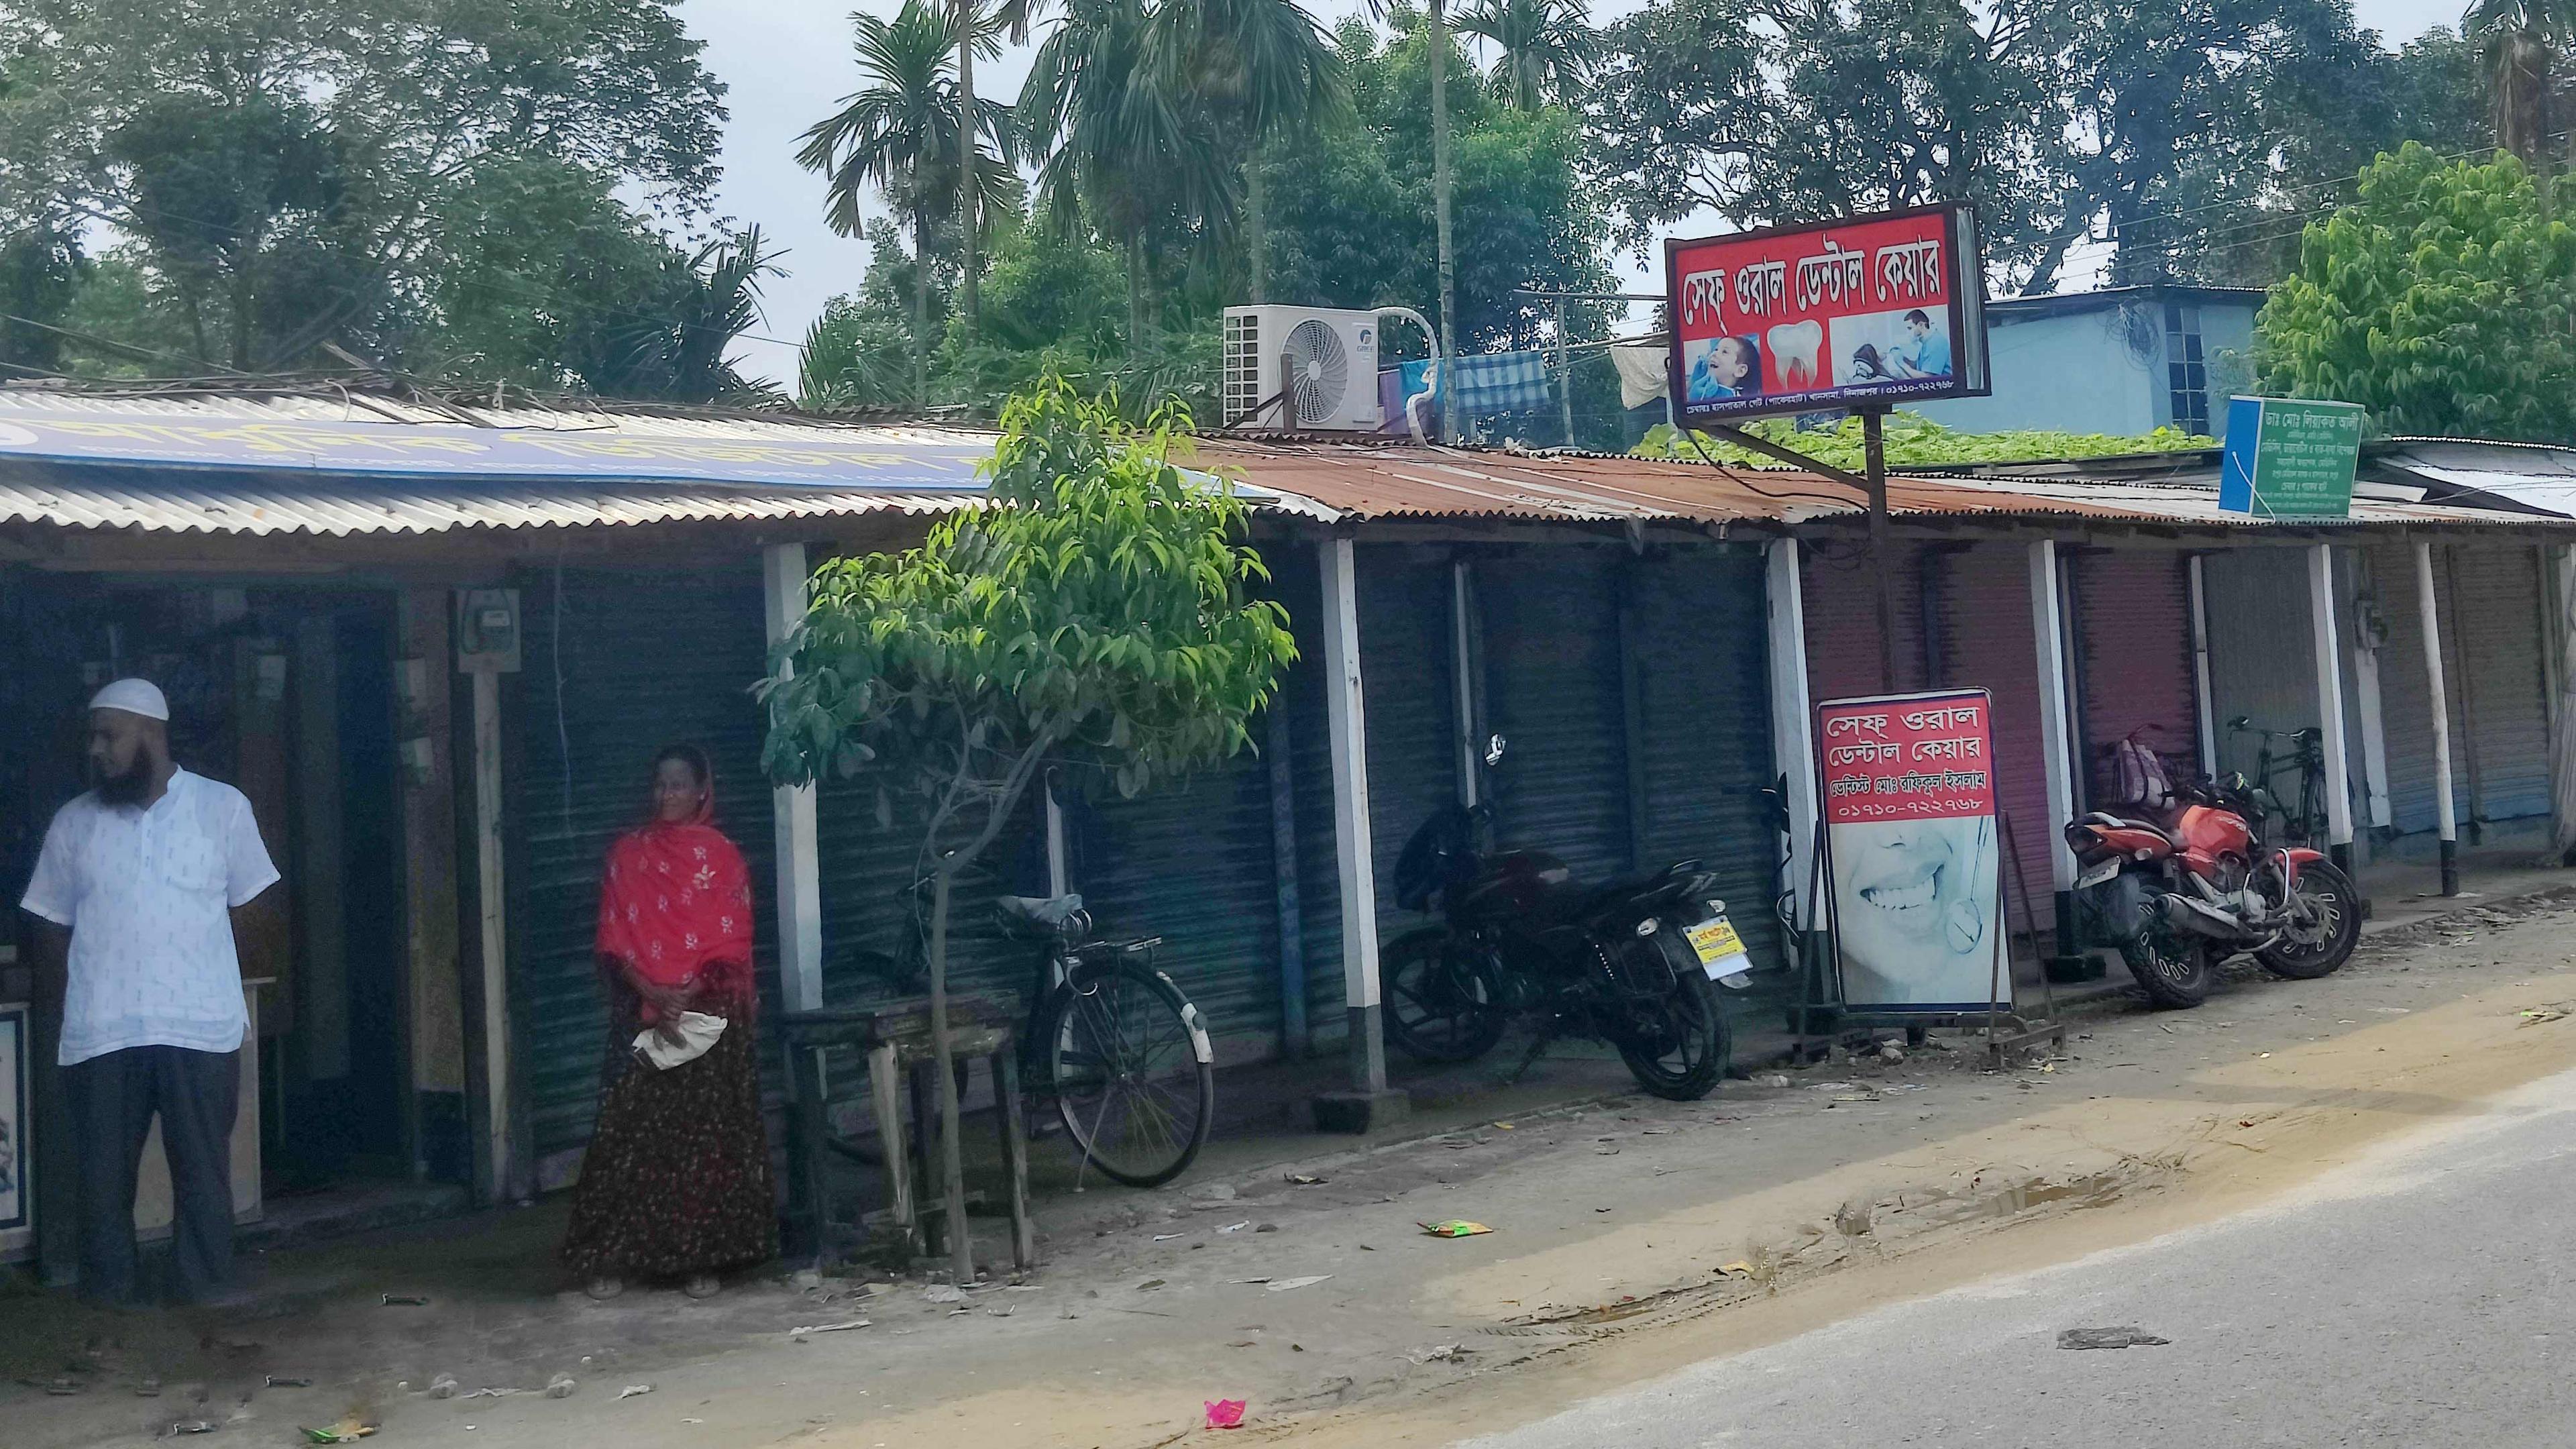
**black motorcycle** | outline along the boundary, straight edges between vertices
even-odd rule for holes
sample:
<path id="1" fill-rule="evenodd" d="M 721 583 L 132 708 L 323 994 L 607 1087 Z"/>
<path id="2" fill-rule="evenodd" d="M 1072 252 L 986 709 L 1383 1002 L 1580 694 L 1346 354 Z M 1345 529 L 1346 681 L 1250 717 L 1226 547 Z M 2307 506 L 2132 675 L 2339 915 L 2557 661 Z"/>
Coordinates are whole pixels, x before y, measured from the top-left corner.
<path id="1" fill-rule="evenodd" d="M 1558 858 L 1536 850 L 1492 851 L 1488 807 L 1451 805 L 1418 828 L 1398 859 L 1395 898 L 1404 909 L 1438 912 L 1444 921 L 1406 933 L 1385 945 L 1380 961 L 1387 1035 L 1402 1051 L 1425 1063 L 1462 1063 L 1492 1050 L 1514 1019 L 1526 1019 L 1535 1030 L 1528 1061 L 1564 1036 L 1602 1040 L 1615 1047 L 1643 1089 L 1659 1097 L 1687 1101 L 1705 1097 L 1728 1069 L 1732 1042 L 1717 984 L 1742 989 L 1751 965 L 1721 902 L 1708 896 L 1716 877 L 1693 861 L 1677 862 L 1653 876 L 1586 888 Z M 1505 742 L 1497 735 L 1485 753 L 1488 766 L 1500 760 Z"/>

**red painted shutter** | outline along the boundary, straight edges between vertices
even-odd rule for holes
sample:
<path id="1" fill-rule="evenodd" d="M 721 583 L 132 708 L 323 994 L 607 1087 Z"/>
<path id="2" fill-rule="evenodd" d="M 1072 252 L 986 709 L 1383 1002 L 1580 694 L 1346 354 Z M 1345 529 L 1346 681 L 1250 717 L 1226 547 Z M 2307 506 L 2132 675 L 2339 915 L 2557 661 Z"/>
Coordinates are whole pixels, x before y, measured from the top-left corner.
<path id="1" fill-rule="evenodd" d="M 2042 931 L 2054 928 L 2054 886 L 2051 871 L 2051 841 L 2063 825 L 2049 808 L 2041 731 L 2037 644 L 2033 618 L 2028 545 L 2017 543 L 1985 543 L 1948 552 L 1935 561 L 1942 612 L 1938 630 L 1942 646 L 1938 687 L 1980 687 L 1991 692 L 1998 792 L 2020 862 L 2020 874 L 2004 882 L 2009 897 L 2027 896 L 2036 923 Z"/>
<path id="2" fill-rule="evenodd" d="M 2086 550 L 2071 559 L 2085 749 L 2082 758 L 2097 801 L 2110 799 L 2109 749 L 2133 733 L 2164 757 L 2176 780 L 2197 772 L 2198 720 L 2191 658 L 2187 562 L 2178 550 Z"/>

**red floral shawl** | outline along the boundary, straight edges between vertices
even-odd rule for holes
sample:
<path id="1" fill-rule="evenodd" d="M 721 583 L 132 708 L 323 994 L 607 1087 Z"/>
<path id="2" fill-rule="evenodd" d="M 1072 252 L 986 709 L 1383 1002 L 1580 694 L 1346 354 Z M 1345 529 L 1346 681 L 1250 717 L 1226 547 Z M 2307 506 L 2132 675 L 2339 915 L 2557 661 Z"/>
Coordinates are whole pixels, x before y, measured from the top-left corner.
<path id="1" fill-rule="evenodd" d="M 619 838 L 607 856 L 595 950 L 660 986 L 701 986 L 712 1011 L 748 1011 L 755 999 L 752 978 L 752 899 L 747 868 L 736 846 L 709 822 L 705 808 L 686 823 L 651 822 Z M 657 1017 L 649 1002 L 643 1004 L 646 1025 Z"/>

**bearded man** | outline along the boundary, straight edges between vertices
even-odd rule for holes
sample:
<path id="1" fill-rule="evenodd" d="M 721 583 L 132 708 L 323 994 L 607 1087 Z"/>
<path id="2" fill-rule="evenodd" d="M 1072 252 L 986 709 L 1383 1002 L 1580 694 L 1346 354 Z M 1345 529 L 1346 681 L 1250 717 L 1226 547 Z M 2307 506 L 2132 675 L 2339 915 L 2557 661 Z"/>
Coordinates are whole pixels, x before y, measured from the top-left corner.
<path id="1" fill-rule="evenodd" d="M 93 788 L 54 815 L 21 907 L 37 918 L 36 961 L 40 979 L 60 986 L 63 1016 L 58 1057 L 79 1152 L 80 1293 L 94 1302 L 122 1306 L 137 1302 L 134 1202 L 142 1153 L 154 1116 L 160 1117 L 174 1196 L 171 1296 L 185 1303 L 222 1303 L 233 1296 L 230 1140 L 238 1109 L 239 1057 L 247 1027 L 234 928 L 243 909 L 280 878 L 262 842 L 250 802 L 238 789 L 179 769 L 169 756 L 167 699 L 152 682 L 129 678 L 109 684 L 90 701 L 87 758 Z"/>

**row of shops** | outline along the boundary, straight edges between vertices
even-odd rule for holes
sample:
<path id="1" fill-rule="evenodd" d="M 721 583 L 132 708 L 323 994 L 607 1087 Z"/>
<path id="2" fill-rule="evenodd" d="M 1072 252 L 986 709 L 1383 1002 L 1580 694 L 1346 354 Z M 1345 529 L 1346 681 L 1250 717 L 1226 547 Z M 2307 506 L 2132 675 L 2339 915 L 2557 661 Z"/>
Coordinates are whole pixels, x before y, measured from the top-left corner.
<path id="1" fill-rule="evenodd" d="M 2266 735 L 2320 728 L 2328 834 L 2355 858 L 2431 850 L 2443 829 L 2548 832 L 2573 520 L 2410 475 L 2366 482 L 2349 521 L 2276 526 L 2218 512 L 2212 458 L 1897 481 L 1893 556 L 1873 556 L 1852 498 L 1824 478 L 1676 463 L 1279 439 L 1208 441 L 1199 464 L 1239 481 L 1301 653 L 1250 754 L 1132 801 L 1056 781 L 966 896 L 1078 889 L 1105 931 L 1163 936 L 1163 962 L 1211 1023 L 1221 1063 L 1313 1057 L 1317 1087 L 1378 1086 L 1376 945 L 1409 925 L 1390 883 L 1403 840 L 1462 791 L 1489 790 L 1501 844 L 1542 846 L 1594 879 L 1696 857 L 1715 872 L 1760 966 L 1747 1022 L 1776 1024 L 1805 991 L 1795 949 L 1811 868 L 1814 702 L 1896 688 L 1981 687 L 1993 693 L 1998 777 L 2033 928 L 2057 952 L 2075 945 L 2062 823 L 2108 797 L 2110 746 L 2137 737 L 2188 769 L 2252 769 Z M 989 438 L 969 431 L 650 411 L 498 411 L 388 397 L 0 395 L 0 878 L 22 883 L 50 811 L 78 789 L 80 702 L 106 677 L 143 672 L 170 692 L 180 762 L 245 789 L 288 879 L 277 939 L 245 944 L 261 1039 L 242 1137 L 255 1154 L 244 1203 L 421 1184 L 487 1203 L 560 1187 L 577 1177 L 606 1039 L 590 944 L 602 852 L 641 813 L 647 762 L 664 743 L 699 743 L 716 761 L 720 818 L 761 879 L 759 968 L 773 1009 L 840 1003 L 895 989 L 911 924 L 917 838 L 880 820 L 867 779 L 775 792 L 761 780 L 755 682 L 821 558 L 911 543 L 936 515 L 973 499 Z M 51 1111 L 49 1024 L 18 1009 L 17 1221 L 0 1192 L 0 1250 L 66 1262 L 43 1205 L 71 1181 Z M 973 909 L 959 946 L 968 988 L 1016 994 L 1032 963 Z M 27 996 L 20 956 L 0 964 L 0 1004 Z M 1504 765 L 1480 776 L 1481 744 L 1506 737 Z M 1897 626 L 1882 650 L 1881 580 Z"/>

